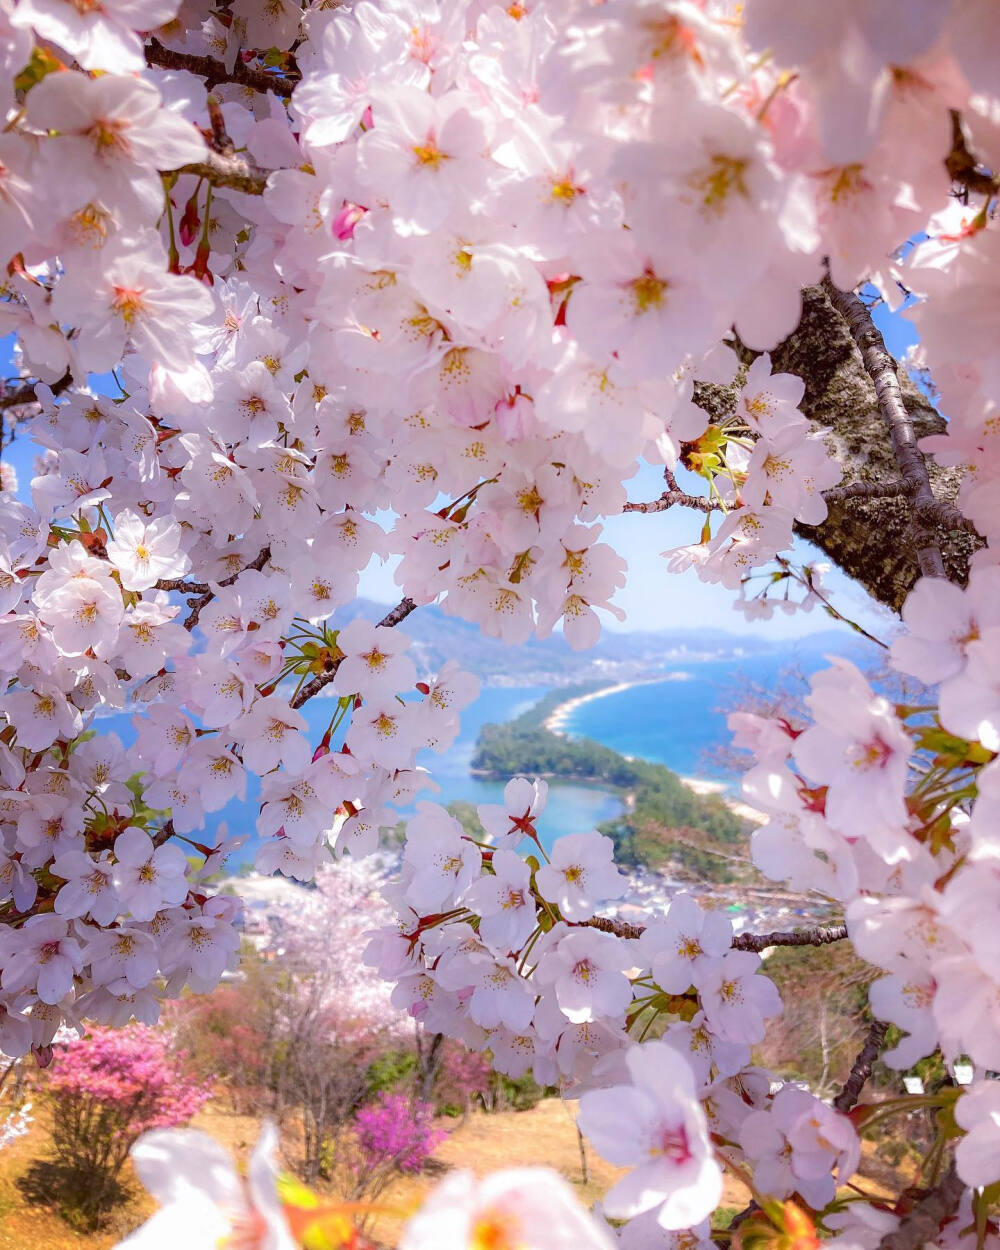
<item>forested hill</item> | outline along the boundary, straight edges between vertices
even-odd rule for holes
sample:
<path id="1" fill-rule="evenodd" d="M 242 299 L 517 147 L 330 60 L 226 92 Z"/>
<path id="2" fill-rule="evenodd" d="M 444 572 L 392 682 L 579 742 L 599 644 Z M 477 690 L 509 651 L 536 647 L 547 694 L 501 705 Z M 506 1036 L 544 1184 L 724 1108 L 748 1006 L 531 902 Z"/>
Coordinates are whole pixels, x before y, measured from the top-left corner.
<path id="1" fill-rule="evenodd" d="M 627 805 L 621 817 L 600 827 L 616 841 L 619 859 L 666 871 L 686 870 L 689 874 L 711 881 L 730 881 L 742 875 L 741 860 L 746 857 L 750 830 L 747 822 L 735 815 L 718 795 L 699 796 L 666 766 L 626 757 L 589 739 L 571 739 L 547 731 L 542 723 L 554 706 L 570 695 L 597 688 L 598 684 L 554 693 L 511 723 L 483 725 L 472 761 L 473 770 L 491 778 L 504 779 L 519 775 L 592 782 L 620 792 Z"/>

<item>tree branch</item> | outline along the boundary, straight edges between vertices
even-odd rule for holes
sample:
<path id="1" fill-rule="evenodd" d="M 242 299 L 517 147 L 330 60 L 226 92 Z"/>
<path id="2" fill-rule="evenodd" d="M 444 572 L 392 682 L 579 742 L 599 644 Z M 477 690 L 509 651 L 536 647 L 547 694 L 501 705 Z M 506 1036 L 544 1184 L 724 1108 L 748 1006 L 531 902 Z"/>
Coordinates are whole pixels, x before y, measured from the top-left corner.
<path id="1" fill-rule="evenodd" d="M 849 1076 L 842 1089 L 833 1102 L 833 1107 L 838 1111 L 846 1114 L 855 1106 L 864 1085 L 871 1076 L 874 1064 L 884 1043 L 889 1024 L 875 1019 L 870 1027 L 864 1044 L 854 1061 Z"/>
<path id="2" fill-rule="evenodd" d="M 912 491 L 914 520 L 922 527 L 937 507 L 924 458 L 918 447 L 911 419 L 902 398 L 895 359 L 887 350 L 882 335 L 874 324 L 867 308 L 853 292 L 842 291 L 827 277 L 823 282 L 833 305 L 847 324 L 875 390 L 879 411 L 890 435 L 895 459 L 908 494 Z M 917 560 L 923 576 L 945 577 L 944 562 L 940 548 L 923 534 L 918 534 Z"/>
<path id="3" fill-rule="evenodd" d="M 289 707 L 296 710 L 313 697 L 334 680 L 341 661 L 339 659 L 333 662 L 329 670 L 317 675 L 304 685 L 290 701 Z M 379 621 L 376 625 L 388 628 L 393 628 L 404 620 L 417 606 L 415 602 L 408 598 L 404 598 Z"/>
<path id="4" fill-rule="evenodd" d="M 928 1243 L 935 1243 L 944 1224 L 952 1215 L 958 1206 L 966 1187 L 959 1177 L 952 1163 L 940 1184 L 926 1195 L 903 1219 L 899 1226 L 880 1240 L 878 1250 L 914 1250 Z"/>
<path id="5" fill-rule="evenodd" d="M 637 926 L 625 921 L 610 917 L 593 916 L 583 923 L 587 926 L 618 937 L 629 939 L 638 939 L 645 930 L 646 926 Z"/>
<path id="6" fill-rule="evenodd" d="M 189 594 L 198 594 L 199 598 L 189 600 L 189 614 L 183 623 L 184 628 L 190 631 L 198 624 L 201 612 L 214 597 L 215 593 L 206 583 L 178 583 L 178 579 L 163 579 L 155 584 L 157 589 L 175 590 Z M 220 581 L 217 585 L 221 588 L 233 585 L 241 574 L 252 569 L 260 572 L 270 558 L 271 552 L 270 545 L 265 545 L 256 557 L 235 574 Z"/>
<path id="7" fill-rule="evenodd" d="M 21 385 L 17 389 L 0 394 L 0 409 L 5 410 L 9 408 L 39 402 L 35 393 L 35 388 L 41 382 L 29 382 Z M 52 383 L 48 384 L 54 396 L 60 394 L 72 384 L 72 374 L 68 369 L 59 379 Z"/>
<path id="8" fill-rule="evenodd" d="M 231 83 L 260 92 L 270 92 L 285 98 L 290 97 L 300 77 L 298 69 L 289 69 L 279 74 L 260 69 L 249 68 L 238 55 L 231 72 L 224 63 L 211 57 L 174 51 L 165 47 L 153 36 L 144 49 L 147 66 L 187 71 L 204 78 L 209 91 L 218 84 Z"/>
<path id="9" fill-rule="evenodd" d="M 953 182 L 960 184 L 967 191 L 971 191 L 991 197 L 996 194 L 1000 186 L 997 175 L 992 172 L 968 150 L 959 110 L 950 110 L 952 126 L 952 147 L 944 162 L 947 171 Z"/>
<path id="10" fill-rule="evenodd" d="M 722 505 L 719 501 L 705 497 L 691 495 L 679 489 L 667 491 L 656 500 L 645 502 L 627 502 L 622 508 L 623 513 L 635 512 L 642 513 L 651 513 L 664 511 L 676 505 L 710 513 L 721 509 Z"/>
<path id="11" fill-rule="evenodd" d="M 905 497 L 912 495 L 912 487 L 900 480 L 884 482 L 859 481 L 822 491 L 824 501 L 828 504 L 857 499 L 879 499 Z"/>
<path id="12" fill-rule="evenodd" d="M 746 933 L 735 936 L 732 942 L 733 949 L 749 951 L 758 953 L 770 947 L 789 947 L 820 946 L 846 939 L 848 935 L 846 924 L 829 927 L 817 926 L 789 931 L 780 931 L 762 934 L 754 934 Z"/>
<path id="13" fill-rule="evenodd" d="M 167 172 L 181 174 L 190 174 L 203 178 L 216 187 L 227 187 L 247 194 L 260 195 L 266 189 L 268 177 L 272 171 L 259 168 L 250 158 L 237 154 L 224 154 L 209 149 L 202 161 L 185 165 Z"/>
<path id="14" fill-rule="evenodd" d="M 758 953 L 771 947 L 787 947 L 820 946 L 843 940 L 847 937 L 846 924 L 829 927 L 817 926 L 789 931 L 779 931 L 762 934 L 746 933 L 734 936 L 731 945 L 733 949 Z M 645 930 L 645 926 L 640 926 L 615 918 L 595 916 L 582 923 L 618 937 L 630 939 L 639 938 Z"/>

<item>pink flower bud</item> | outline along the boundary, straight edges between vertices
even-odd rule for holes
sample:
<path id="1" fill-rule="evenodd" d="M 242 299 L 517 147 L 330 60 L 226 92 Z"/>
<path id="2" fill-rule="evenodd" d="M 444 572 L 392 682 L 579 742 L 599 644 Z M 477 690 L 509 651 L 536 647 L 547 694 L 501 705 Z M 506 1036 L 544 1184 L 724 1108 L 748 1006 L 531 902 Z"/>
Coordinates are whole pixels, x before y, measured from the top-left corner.
<path id="1" fill-rule="evenodd" d="M 355 227 L 368 211 L 365 207 L 346 200 L 341 209 L 335 217 L 331 227 L 334 237 L 342 241 L 353 238 Z"/>

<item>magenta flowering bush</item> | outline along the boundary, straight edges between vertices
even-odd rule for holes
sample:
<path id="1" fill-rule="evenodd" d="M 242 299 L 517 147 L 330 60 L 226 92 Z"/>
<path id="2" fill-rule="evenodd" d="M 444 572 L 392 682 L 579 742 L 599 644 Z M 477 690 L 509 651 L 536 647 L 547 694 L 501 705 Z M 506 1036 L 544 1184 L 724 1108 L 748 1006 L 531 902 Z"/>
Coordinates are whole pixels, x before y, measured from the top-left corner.
<path id="1" fill-rule="evenodd" d="M 58 1048 L 46 1086 L 54 1105 L 52 1132 L 64 1211 L 82 1217 L 82 1223 L 92 1226 L 117 1195 L 121 1170 L 136 1139 L 147 1130 L 185 1125 L 211 1097 L 211 1082 L 194 1080 L 187 1070 L 185 1053 L 174 1050 L 170 1034 L 138 1024 L 122 1030 L 94 1029 L 83 1039 Z"/>
<path id="2" fill-rule="evenodd" d="M 433 1126 L 433 1105 L 398 1093 L 382 1093 L 375 1102 L 361 1109 L 355 1117 L 355 1131 L 359 1152 L 357 1165 L 360 1170 L 371 1173 L 388 1169 L 410 1174 L 418 1172 L 446 1135 Z"/>

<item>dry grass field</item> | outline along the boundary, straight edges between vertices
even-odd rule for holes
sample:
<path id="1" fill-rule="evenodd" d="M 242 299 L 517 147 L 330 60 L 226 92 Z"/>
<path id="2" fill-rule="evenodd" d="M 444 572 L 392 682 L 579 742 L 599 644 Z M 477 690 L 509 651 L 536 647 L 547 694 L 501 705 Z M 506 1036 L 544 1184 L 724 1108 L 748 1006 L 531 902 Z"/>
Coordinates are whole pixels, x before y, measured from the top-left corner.
<path id="1" fill-rule="evenodd" d="M 570 1182 L 586 1205 L 601 1197 L 621 1173 L 588 1150 L 589 1182 L 583 1182 L 580 1150 L 573 1118 L 574 1105 L 548 1098 L 530 1110 L 471 1115 L 463 1124 L 449 1119 L 440 1122 L 449 1135 L 438 1148 L 426 1174 L 398 1179 L 378 1200 L 386 1212 L 376 1215 L 367 1232 L 379 1242 L 391 1246 L 405 1217 L 446 1171 L 460 1166 L 481 1174 L 502 1168 L 543 1164 L 556 1169 Z M 125 1180 L 129 1199 L 112 1213 L 106 1226 L 96 1233 L 77 1233 L 54 1211 L 46 1196 L 47 1108 L 36 1105 L 37 1117 L 30 1132 L 0 1153 L 0 1250 L 107 1250 L 150 1215 L 155 1206 L 127 1169 Z M 215 1101 L 197 1116 L 193 1125 L 209 1133 L 241 1160 L 246 1159 L 257 1137 L 258 1121 L 252 1117 L 236 1115 Z M 894 1180 L 866 1148 L 862 1183 L 868 1192 L 890 1193 L 880 1183 Z M 741 1209 L 749 1197 L 742 1186 L 727 1177 L 723 1205 Z"/>

